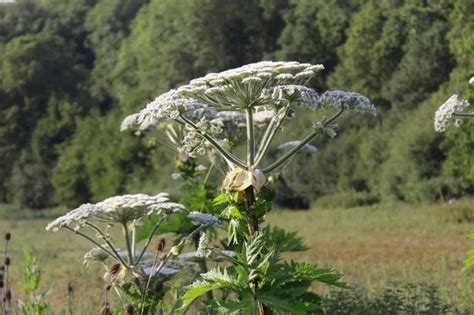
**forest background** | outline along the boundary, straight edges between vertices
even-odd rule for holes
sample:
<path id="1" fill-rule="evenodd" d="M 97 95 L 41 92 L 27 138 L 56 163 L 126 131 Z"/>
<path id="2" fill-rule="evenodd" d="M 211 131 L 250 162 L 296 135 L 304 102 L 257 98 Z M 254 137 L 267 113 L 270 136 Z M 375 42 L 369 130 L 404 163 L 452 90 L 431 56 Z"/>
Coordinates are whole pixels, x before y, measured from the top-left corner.
<path id="1" fill-rule="evenodd" d="M 37 209 L 59 205 L 73 206 L 123 193 L 177 191 L 176 183 L 169 178 L 175 167 L 165 144 L 119 130 L 121 120 L 161 93 L 209 72 L 215 72 L 261 60 L 291 60 L 324 64 L 326 70 L 311 83 L 319 90 L 332 89 L 352 90 L 367 95 L 377 107 L 378 115 L 372 118 L 360 117 L 342 124 L 345 129 L 329 147 L 322 140 L 314 144 L 320 149 L 316 154 L 303 154 L 282 173 L 278 183 L 279 203 L 288 206 L 304 206 L 309 201 L 348 206 L 397 201 L 413 202 L 446 200 L 474 192 L 474 121 L 464 122 L 471 127 L 451 128 L 444 134 L 435 133 L 433 126 L 433 113 L 451 94 L 458 93 L 472 101 L 474 96 L 467 93 L 468 81 L 474 73 L 474 2 L 470 0 L 235 0 L 70 0 L 17 1 L 0 5 L 0 201 Z M 304 130 L 293 127 L 285 131 L 285 138 L 302 136 Z M 304 117 L 295 118 L 302 121 L 295 126 L 304 126 Z"/>

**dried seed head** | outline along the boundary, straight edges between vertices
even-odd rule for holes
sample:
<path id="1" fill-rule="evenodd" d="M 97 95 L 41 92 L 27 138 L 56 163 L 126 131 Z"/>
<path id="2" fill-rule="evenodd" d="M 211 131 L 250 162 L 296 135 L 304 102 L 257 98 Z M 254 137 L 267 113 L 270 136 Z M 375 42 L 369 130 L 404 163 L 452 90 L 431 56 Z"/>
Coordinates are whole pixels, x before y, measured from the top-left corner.
<path id="1" fill-rule="evenodd" d="M 130 305 L 127 305 L 124 309 L 124 315 L 132 315 L 134 314 L 134 310 L 133 306 L 129 304 Z"/>
<path id="2" fill-rule="evenodd" d="M 5 259 L 5 263 L 4 261 L 5 266 L 9 266 L 11 263 L 11 261 L 9 257 L 7 256 Z"/>
<path id="3" fill-rule="evenodd" d="M 3 279 L 0 279 L 0 288 L 1 290 L 4 286 L 4 282 Z"/>
<path id="4" fill-rule="evenodd" d="M 121 269 L 121 265 L 118 263 L 117 263 L 113 265 L 109 268 L 109 274 L 113 276 L 115 276 L 119 273 Z"/>
<path id="5" fill-rule="evenodd" d="M 8 241 L 11 239 L 11 233 L 9 232 L 8 231 L 5 235 L 5 240 Z"/>
<path id="6" fill-rule="evenodd" d="M 12 297 L 12 294 L 10 289 L 8 289 L 5 293 L 5 300 L 7 301 L 11 301 Z"/>
<path id="7" fill-rule="evenodd" d="M 67 288 L 68 294 L 72 294 L 74 291 L 73 285 L 69 282 Z"/>
<path id="8" fill-rule="evenodd" d="M 163 251 L 165 248 L 166 242 L 165 238 L 160 238 L 160 239 L 157 244 L 157 248 L 156 246 L 157 251 Z"/>
<path id="9" fill-rule="evenodd" d="M 154 289 L 157 294 L 161 293 L 164 287 L 164 285 L 163 281 L 158 281 L 156 284 Z"/>
<path id="10" fill-rule="evenodd" d="M 105 288 L 105 291 L 110 291 L 112 287 L 111 285 L 107 285 Z"/>
<path id="11" fill-rule="evenodd" d="M 109 303 L 106 302 L 101 308 L 100 311 L 99 315 L 112 315 L 112 313 Z"/>

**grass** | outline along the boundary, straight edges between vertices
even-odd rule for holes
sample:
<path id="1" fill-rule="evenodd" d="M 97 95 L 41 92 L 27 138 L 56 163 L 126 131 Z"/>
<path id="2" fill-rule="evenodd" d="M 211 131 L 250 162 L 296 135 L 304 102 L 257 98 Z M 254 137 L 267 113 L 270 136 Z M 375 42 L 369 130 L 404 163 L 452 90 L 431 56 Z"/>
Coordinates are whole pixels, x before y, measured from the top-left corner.
<path id="1" fill-rule="evenodd" d="M 439 286 L 443 296 L 447 301 L 464 306 L 474 305 L 474 288 L 468 274 L 461 272 L 466 253 L 474 244 L 468 239 L 468 235 L 474 233 L 474 222 L 460 222 L 446 219 L 450 213 L 458 213 L 457 209 L 469 207 L 474 213 L 474 199 L 465 199 L 449 204 L 380 206 L 363 207 L 348 209 L 334 209 L 328 210 L 316 209 L 306 212 L 301 211 L 295 212 L 282 211 L 271 213 L 268 218 L 269 222 L 299 233 L 310 247 L 309 251 L 290 255 L 295 259 L 302 259 L 318 263 L 323 266 L 330 266 L 345 274 L 345 280 L 352 285 L 360 285 L 372 292 L 392 282 L 427 282 Z"/>
<path id="2" fill-rule="evenodd" d="M 288 211 L 276 210 L 267 216 L 269 222 L 299 233 L 311 248 L 308 252 L 291 254 L 291 258 L 306 260 L 318 263 L 323 266 L 331 266 L 345 274 L 345 280 L 352 285 L 360 285 L 372 292 L 392 282 L 425 282 L 437 285 L 445 299 L 460 306 L 474 305 L 474 288 L 469 283 L 468 275 L 461 273 L 463 261 L 466 257 L 466 251 L 474 245 L 468 240 L 467 235 L 474 232 L 474 222 L 453 218 L 460 208 L 474 209 L 474 199 L 462 199 L 451 204 L 378 206 L 326 210 L 315 208 L 309 211 Z M 103 283 L 101 278 L 104 271 L 98 267 L 86 267 L 82 265 L 82 256 L 90 247 L 87 242 L 66 231 L 51 233 L 44 230 L 45 225 L 54 217 L 65 211 L 62 207 L 42 212 L 33 212 L 16 209 L 10 206 L 0 206 L 0 233 L 11 232 L 12 277 L 15 283 L 21 282 L 23 248 L 34 248 L 39 257 L 43 271 L 43 287 L 52 289 L 49 298 L 52 305 L 57 309 L 63 308 L 67 293 L 67 285 L 70 281 L 75 289 L 75 301 L 77 307 L 81 306 L 81 314 L 97 313 L 97 303 L 102 290 Z M 89 305 L 89 309 L 83 309 L 84 305 Z M 466 218 L 464 210 L 461 214 Z M 316 286 L 315 290 L 323 290 Z"/>

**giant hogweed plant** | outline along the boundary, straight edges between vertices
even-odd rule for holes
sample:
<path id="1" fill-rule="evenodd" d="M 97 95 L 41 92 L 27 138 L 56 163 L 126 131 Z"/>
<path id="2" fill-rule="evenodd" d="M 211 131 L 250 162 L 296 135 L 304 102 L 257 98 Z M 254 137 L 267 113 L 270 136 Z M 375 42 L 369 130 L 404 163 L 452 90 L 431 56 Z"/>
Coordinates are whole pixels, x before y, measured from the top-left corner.
<path id="1" fill-rule="evenodd" d="M 104 279 L 106 283 L 102 297 L 100 314 L 111 314 L 112 307 L 108 297 L 110 291 L 114 291 L 127 312 L 146 314 L 162 313 L 164 308 L 163 302 L 166 291 L 171 287 L 170 283 L 176 276 L 185 271 L 189 264 L 190 256 L 186 253 L 182 253 L 183 248 L 199 233 L 213 227 L 221 224 L 218 218 L 210 215 L 194 211 L 190 212 L 181 204 L 170 201 L 167 193 L 161 193 L 155 196 L 142 194 L 115 196 L 94 204 L 84 204 L 48 224 L 47 230 L 57 231 L 61 229 L 68 230 L 90 242 L 94 247 L 84 255 L 84 264 L 101 263 L 105 268 Z M 178 215 L 184 214 L 193 227 L 186 235 L 181 235 L 169 249 L 165 250 L 166 241 L 162 237 L 153 249 L 149 248 L 159 228 Z M 156 218 L 151 229 L 145 228 L 150 217 Z M 170 308 L 176 308 L 178 303 Z M 115 228 L 121 232 L 116 233 Z"/>
<path id="2" fill-rule="evenodd" d="M 291 233 L 264 225 L 265 214 L 271 210 L 272 193 L 269 183 L 269 178 L 291 160 L 294 155 L 304 150 L 312 150 L 310 143 L 318 136 L 336 137 L 337 120 L 347 113 L 357 112 L 375 114 L 375 108 L 366 97 L 354 92 L 336 91 L 318 92 L 308 86 L 312 77 L 325 68 L 321 65 L 314 65 L 295 62 L 275 62 L 265 61 L 218 73 L 212 73 L 161 95 L 139 112 L 129 116 L 123 121 L 121 129 L 133 129 L 139 132 L 153 132 L 159 130 L 176 146 L 179 157 L 195 159 L 201 156 L 208 158 L 212 168 L 219 164 L 225 173 L 221 193 L 212 202 L 213 211 L 219 210 L 219 222 L 224 222 L 227 229 L 227 244 L 216 245 L 211 243 L 206 233 L 201 234 L 198 252 L 204 256 L 218 255 L 229 262 L 223 267 L 217 267 L 201 274 L 186 290 L 182 298 L 181 310 L 185 310 L 200 297 L 213 291 L 219 291 L 218 298 L 202 300 L 210 312 L 237 314 L 301 314 L 318 311 L 319 297 L 308 289 L 314 281 L 344 287 L 340 274 L 331 269 L 324 269 L 312 264 L 282 260 L 281 252 L 304 249 L 300 239 Z M 286 150 L 275 159 L 270 159 L 269 151 L 275 144 L 277 136 L 294 115 L 302 110 L 306 110 L 324 113 L 308 129 L 308 134 L 300 140 L 295 140 L 277 146 Z M 241 144 L 245 147 L 243 155 L 238 153 Z M 227 252 L 230 247 L 236 252 Z"/>

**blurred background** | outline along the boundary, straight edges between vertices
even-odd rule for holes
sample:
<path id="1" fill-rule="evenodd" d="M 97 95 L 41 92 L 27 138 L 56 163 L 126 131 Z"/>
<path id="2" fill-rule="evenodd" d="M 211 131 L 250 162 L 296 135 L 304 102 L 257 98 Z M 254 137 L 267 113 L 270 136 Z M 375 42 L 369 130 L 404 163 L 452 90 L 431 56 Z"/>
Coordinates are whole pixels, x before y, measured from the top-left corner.
<path id="1" fill-rule="evenodd" d="M 61 288 L 53 297 L 63 301 L 67 281 L 73 278 L 78 288 L 100 287 L 100 277 L 91 278 L 78 261 L 85 246 L 82 242 L 72 246 L 72 238 L 62 238 L 68 242 L 57 243 L 58 235 L 43 236 L 44 218 L 63 212 L 66 208 L 124 193 L 169 191 L 176 194 L 179 186 L 169 178 L 174 168 L 173 154 L 165 148 L 131 132 L 119 132 L 120 120 L 141 108 L 159 94 L 199 76 L 261 60 L 293 60 L 324 65 L 327 69 L 311 82 L 317 90 L 336 89 L 352 90 L 367 95 L 377 107 L 377 117 L 349 116 L 341 124 L 340 135 L 334 140 L 317 142 L 318 153 L 300 155 L 283 171 L 277 187 L 280 207 L 314 209 L 307 212 L 278 212 L 270 215 L 269 221 L 300 232 L 312 248 L 305 258 L 331 265 L 346 273 L 348 282 L 372 288 L 397 280 L 418 281 L 431 279 L 449 296 L 468 306 L 472 301 L 472 286 L 463 282 L 467 277 L 459 273 L 469 245 L 466 235 L 474 230 L 474 173 L 474 121 L 465 121 L 462 128 L 451 128 L 444 134 L 435 133 L 433 126 L 434 111 L 452 94 L 459 93 L 464 99 L 474 100 L 474 90 L 467 82 L 474 74 L 474 2 L 469 0 L 86 0 L 0 0 L 0 231 L 9 230 L 25 242 L 16 244 L 18 258 L 22 247 L 34 242 L 46 264 L 46 278 Z M 293 127 L 285 130 L 285 137 L 298 139 L 308 127 L 305 117 L 298 116 Z"/>
<path id="2" fill-rule="evenodd" d="M 178 1 L 166 0 L 45 0 L 31 1 L 17 0 L 0 3 L 0 201 L 37 209 L 58 205 L 72 206 L 126 192 L 173 190 L 169 175 L 173 167 L 169 152 L 131 134 L 119 132 L 120 121 L 158 95 L 195 77 L 261 60 L 292 60 L 323 64 L 327 68 L 312 84 L 320 90 L 337 88 L 356 91 L 367 95 L 378 108 L 378 116 L 374 118 L 353 117 L 344 122 L 339 137 L 328 146 L 318 142 L 319 153 L 296 160 L 283 174 L 286 186 L 281 192 L 315 200 L 323 198 L 325 204 L 339 201 L 357 205 L 399 200 L 410 202 L 444 200 L 472 193 L 474 188 L 474 128 L 452 128 L 443 136 L 434 132 L 432 121 L 435 109 L 454 93 L 465 93 L 474 70 L 474 3 L 469 0 L 404 1 L 316 0 L 213 0 Z M 306 129 L 305 124 L 297 124 L 302 130 L 291 128 L 288 135 L 296 137 Z"/>

